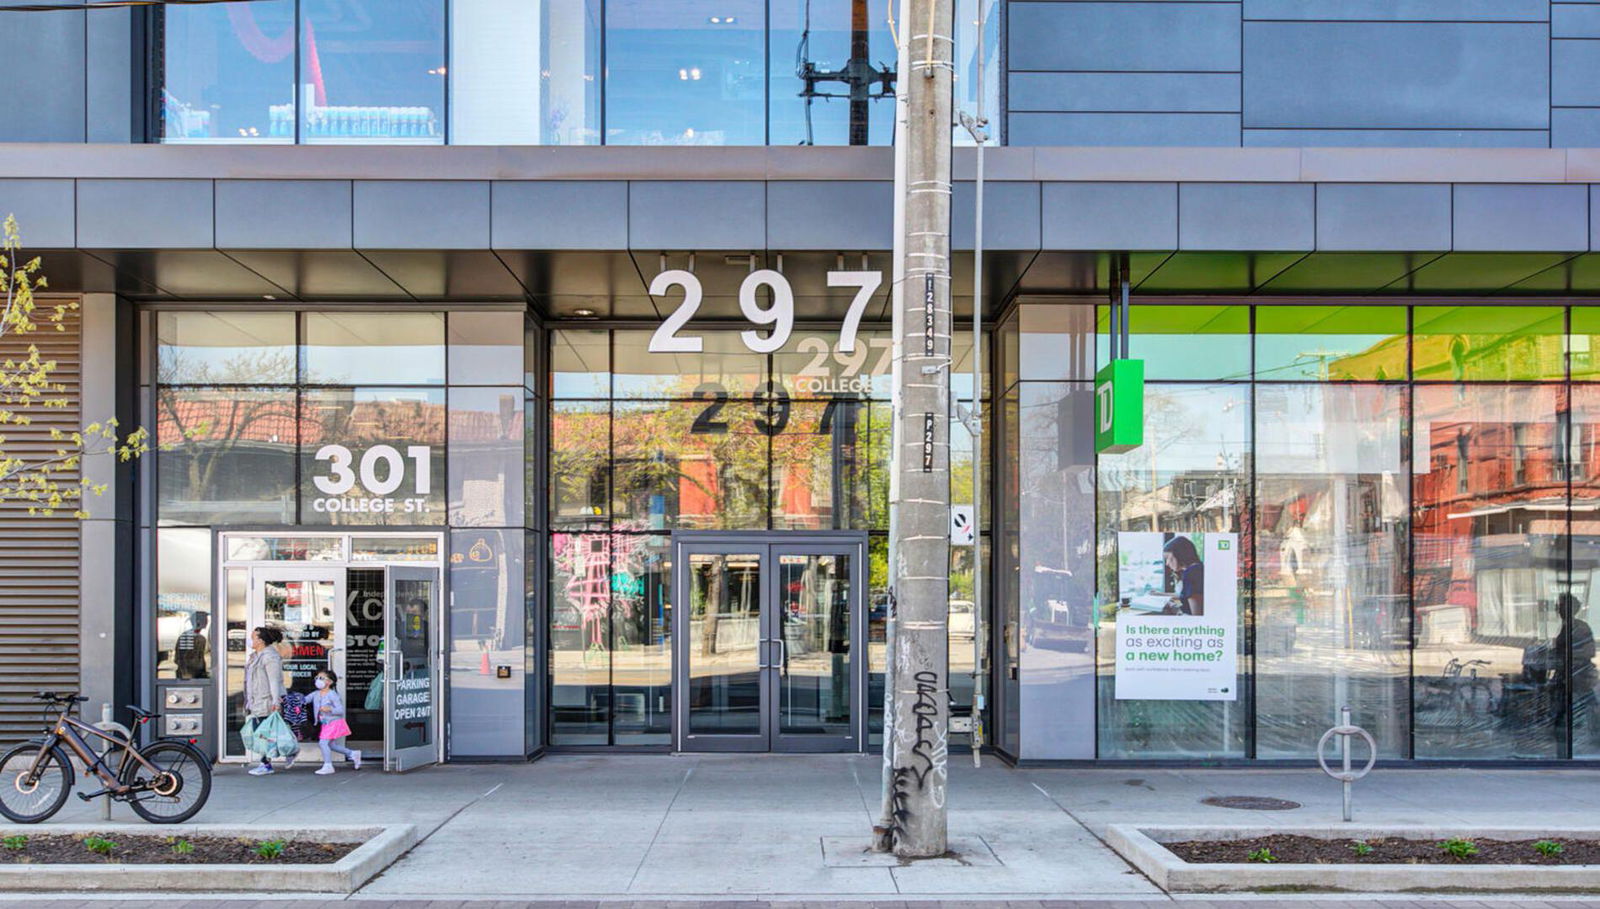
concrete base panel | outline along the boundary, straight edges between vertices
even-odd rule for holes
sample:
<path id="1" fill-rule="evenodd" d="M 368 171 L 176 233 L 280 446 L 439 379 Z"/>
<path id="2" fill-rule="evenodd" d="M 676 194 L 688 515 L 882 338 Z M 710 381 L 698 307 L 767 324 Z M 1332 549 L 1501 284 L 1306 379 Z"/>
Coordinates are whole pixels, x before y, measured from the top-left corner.
<path id="1" fill-rule="evenodd" d="M 280 827 L 192 824 L 151 826 L 137 830 L 139 836 L 219 837 L 330 843 L 363 843 L 339 861 L 328 864 L 259 864 L 175 865 L 103 863 L 89 864 L 0 864 L 0 891 L 56 892 L 121 892 L 154 891 L 279 893 L 283 892 L 352 893 L 407 852 L 419 839 L 413 825 L 374 827 Z M 108 825 L 56 824 L 42 826 L 0 825 L 0 836 L 23 835 L 85 836 L 108 831 Z M 118 827 L 127 834 L 134 835 L 134 831 Z"/>
<path id="2" fill-rule="evenodd" d="M 1332 891 L 1378 893 L 1441 891 L 1483 893 L 1600 892 L 1600 865 L 1562 866 L 1540 865 L 1319 864 L 1191 863 L 1182 860 L 1162 844 L 1196 840 L 1240 841 L 1270 835 L 1300 835 L 1340 841 L 1394 837 L 1432 841 L 1461 836 L 1483 839 L 1516 840 L 1549 838 L 1600 839 L 1600 830 L 1561 828 L 1507 828 L 1419 826 L 1173 826 L 1112 824 L 1107 831 L 1106 842 L 1160 888 L 1173 893 L 1267 891 Z"/>

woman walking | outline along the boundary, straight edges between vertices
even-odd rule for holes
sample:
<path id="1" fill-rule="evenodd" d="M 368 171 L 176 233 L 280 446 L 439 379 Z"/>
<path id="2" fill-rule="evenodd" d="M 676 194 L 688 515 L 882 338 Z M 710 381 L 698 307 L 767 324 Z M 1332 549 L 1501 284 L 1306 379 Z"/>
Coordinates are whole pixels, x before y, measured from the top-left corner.
<path id="1" fill-rule="evenodd" d="M 261 626 L 252 631 L 250 652 L 245 663 L 245 705 L 249 726 L 257 724 L 280 711 L 284 693 L 283 676 L 283 659 L 276 645 L 283 640 L 282 632 L 270 626 Z M 270 754 L 263 752 L 260 764 L 248 772 L 252 775 L 260 776 L 274 773 Z M 293 756 L 288 756 L 284 763 L 285 770 L 293 764 Z"/>

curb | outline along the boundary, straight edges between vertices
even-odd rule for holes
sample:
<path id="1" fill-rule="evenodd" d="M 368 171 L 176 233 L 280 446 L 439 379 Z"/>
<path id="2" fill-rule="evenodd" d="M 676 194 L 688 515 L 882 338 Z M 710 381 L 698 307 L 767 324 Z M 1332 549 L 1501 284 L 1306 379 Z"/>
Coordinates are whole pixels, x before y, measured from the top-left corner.
<path id="1" fill-rule="evenodd" d="M 1464 834 L 1462 827 L 1400 826 L 1218 826 L 1212 827 L 1114 824 L 1107 827 L 1107 843 L 1164 891 L 1188 893 L 1263 891 L 1341 891 L 1364 892 L 1453 891 L 1526 893 L 1542 891 L 1579 892 L 1600 890 L 1600 865 L 1508 865 L 1188 863 L 1164 847 L 1161 843 L 1191 840 L 1238 840 L 1270 835 L 1301 835 L 1337 840 L 1368 839 L 1392 836 L 1420 839 L 1441 839 Z M 1508 840 L 1553 837 L 1600 840 L 1600 830 L 1548 828 L 1473 828 L 1469 833 L 1478 838 Z"/>
<path id="2" fill-rule="evenodd" d="M 273 827 L 207 824 L 159 825 L 138 831 L 141 835 L 235 837 L 257 840 L 278 838 L 306 842 L 340 843 L 359 842 L 363 844 L 338 861 L 330 864 L 201 864 L 179 865 L 126 864 L 0 864 L 0 892 L 33 891 L 160 891 L 215 892 L 230 891 L 352 893 L 417 844 L 417 830 L 411 825 L 356 827 Z M 0 825 L 0 836 L 16 834 L 78 836 L 105 832 L 109 829 L 132 833 L 126 826 L 113 824 L 74 824 L 41 826 Z"/>

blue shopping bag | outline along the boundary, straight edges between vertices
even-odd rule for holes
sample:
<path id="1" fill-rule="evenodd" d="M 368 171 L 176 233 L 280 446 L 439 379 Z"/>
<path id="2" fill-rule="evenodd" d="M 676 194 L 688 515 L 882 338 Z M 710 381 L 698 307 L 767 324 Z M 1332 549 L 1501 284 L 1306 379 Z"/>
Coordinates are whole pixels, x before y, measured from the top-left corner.
<path id="1" fill-rule="evenodd" d="M 299 743 L 293 731 L 277 712 L 260 719 L 247 718 L 242 733 L 245 748 L 267 760 L 288 758 L 298 753 Z"/>

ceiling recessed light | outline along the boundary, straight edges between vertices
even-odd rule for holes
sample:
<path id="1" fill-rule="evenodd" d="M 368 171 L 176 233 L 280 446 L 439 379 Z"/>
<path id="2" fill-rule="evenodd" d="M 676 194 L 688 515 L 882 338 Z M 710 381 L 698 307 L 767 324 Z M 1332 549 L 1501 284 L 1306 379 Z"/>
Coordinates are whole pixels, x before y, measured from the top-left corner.
<path id="1" fill-rule="evenodd" d="M 579 308 L 572 311 L 573 316 L 586 318 L 596 316 L 596 311 L 588 308 Z"/>
<path id="2" fill-rule="evenodd" d="M 277 299 L 274 295 L 266 294 L 268 295 L 263 295 L 263 299 L 269 301 L 274 301 Z"/>

